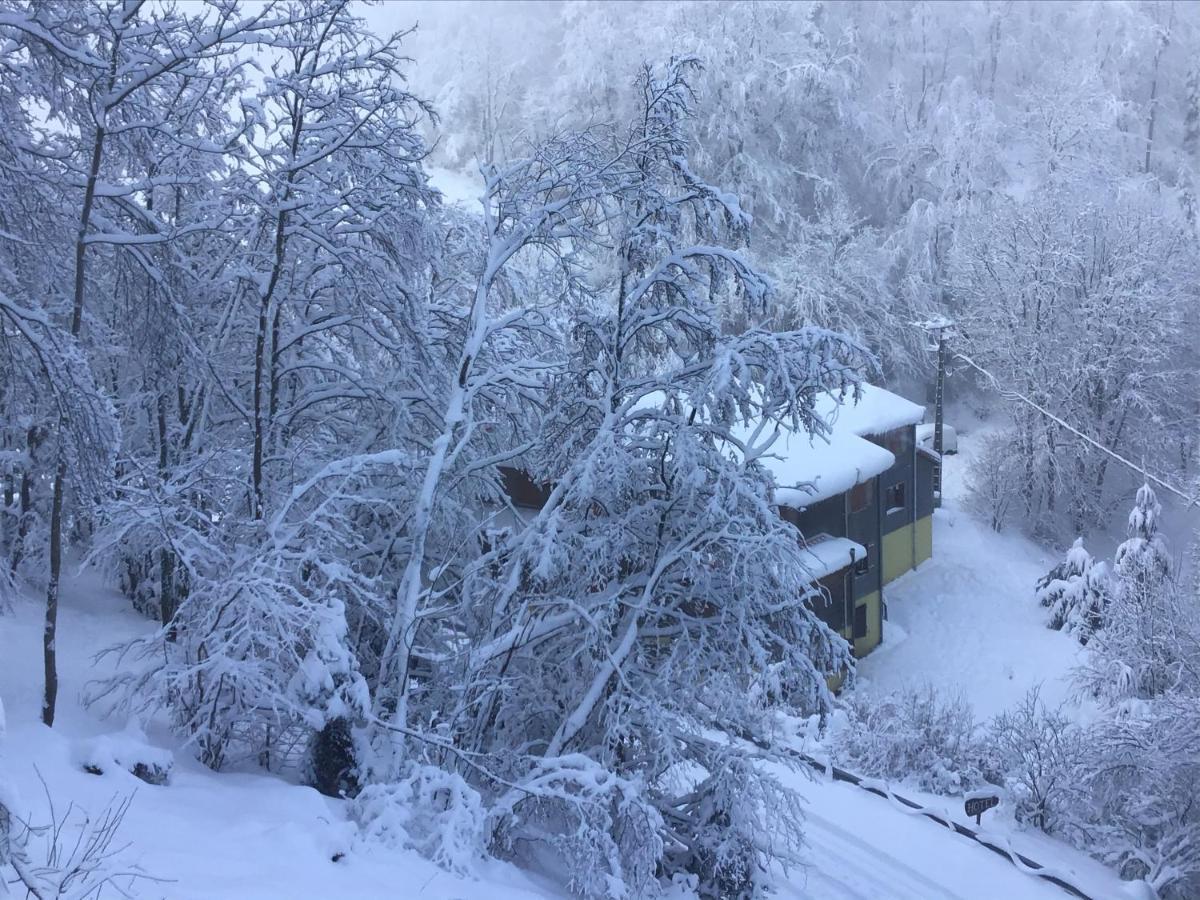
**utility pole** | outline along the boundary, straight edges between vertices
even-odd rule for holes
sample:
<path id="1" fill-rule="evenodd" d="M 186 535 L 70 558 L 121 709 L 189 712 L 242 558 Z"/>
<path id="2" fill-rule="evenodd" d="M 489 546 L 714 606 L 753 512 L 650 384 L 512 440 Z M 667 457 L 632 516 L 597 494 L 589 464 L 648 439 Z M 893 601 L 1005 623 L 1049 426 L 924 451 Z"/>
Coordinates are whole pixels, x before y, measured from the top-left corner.
<path id="1" fill-rule="evenodd" d="M 935 506 L 941 506 L 942 486 L 942 455 L 944 446 L 943 437 L 944 413 L 945 348 L 945 329 L 938 329 L 937 334 L 938 346 L 935 397 L 934 449 L 937 456 L 933 471 L 933 489 Z"/>
<path id="2" fill-rule="evenodd" d="M 934 402 L 935 408 L 934 437 L 934 450 L 937 456 L 933 469 L 933 490 L 935 507 L 941 507 L 942 491 L 942 467 L 944 420 L 944 388 L 946 369 L 946 340 L 952 333 L 953 321 L 943 316 L 932 320 L 915 324 L 936 336 L 937 365 Z"/>

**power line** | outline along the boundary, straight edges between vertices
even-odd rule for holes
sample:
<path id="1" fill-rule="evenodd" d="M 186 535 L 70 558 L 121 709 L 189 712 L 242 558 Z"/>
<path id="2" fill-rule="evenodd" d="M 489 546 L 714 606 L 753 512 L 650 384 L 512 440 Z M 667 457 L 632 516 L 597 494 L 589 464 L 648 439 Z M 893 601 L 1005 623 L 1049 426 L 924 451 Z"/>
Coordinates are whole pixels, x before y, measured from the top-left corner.
<path id="1" fill-rule="evenodd" d="M 1142 477 L 1183 500 L 1190 506 L 1200 504 L 1200 498 L 1192 497 L 1173 485 L 1149 473 L 1143 466 L 1139 466 L 1085 434 L 1020 392 L 1002 385 L 996 376 L 960 351 L 953 351 L 954 356 L 985 376 L 1002 397 L 1023 402 L 1083 441 L 1102 452 Z"/>

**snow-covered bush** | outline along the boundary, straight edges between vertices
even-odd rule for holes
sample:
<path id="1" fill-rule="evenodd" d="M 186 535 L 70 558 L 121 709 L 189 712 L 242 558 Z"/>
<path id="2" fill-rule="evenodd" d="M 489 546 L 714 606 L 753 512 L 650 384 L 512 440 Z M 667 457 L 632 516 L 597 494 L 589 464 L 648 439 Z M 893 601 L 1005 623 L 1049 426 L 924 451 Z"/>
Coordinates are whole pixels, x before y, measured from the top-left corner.
<path id="1" fill-rule="evenodd" d="M 1158 527 L 1160 508 L 1151 488 L 1141 487 L 1128 520 L 1129 537 L 1116 551 L 1115 586 L 1105 626 L 1088 646 L 1088 654 L 1076 675 L 1082 690 L 1104 703 L 1103 714 L 1086 730 L 1084 759 L 1079 769 L 1079 810 L 1073 825 L 1079 845 L 1119 870 L 1125 878 L 1145 879 L 1160 896 L 1184 900 L 1200 893 L 1200 810 L 1194 800 L 1200 792 L 1200 616 L 1200 584 L 1187 585 L 1177 578 Z"/>
<path id="2" fill-rule="evenodd" d="M 942 794 L 958 794 L 978 786 L 983 780 L 984 747 L 978 739 L 978 727 L 969 705 L 961 697 L 943 697 L 931 684 L 881 697 L 851 695 L 843 703 L 844 719 L 839 716 L 831 736 L 831 748 L 836 757 L 858 772 L 871 776 L 909 781 L 924 790 Z"/>
<path id="3" fill-rule="evenodd" d="M 798 860 L 803 843 L 801 806 L 798 796 L 773 778 L 764 778 L 753 770 L 758 763 L 731 749 L 727 754 L 727 764 L 715 766 L 713 774 L 701 781 L 677 811 L 686 818 L 674 821 L 672 830 L 681 840 L 665 850 L 664 869 L 675 881 L 693 874 L 698 894 L 706 900 L 751 897 L 768 884 L 760 858 L 760 843 L 770 846 L 770 856 L 786 865 Z"/>
<path id="4" fill-rule="evenodd" d="M 444 868 L 461 873 L 470 873 L 485 853 L 485 813 L 480 795 L 461 777 L 438 767 L 414 765 L 404 777 L 392 783 L 367 785 L 355 799 L 351 807 L 351 816 L 360 828 L 360 840 L 367 846 L 414 849 Z"/>
<path id="5" fill-rule="evenodd" d="M 990 722 L 985 743 L 990 774 L 1005 784 L 1014 803 L 1016 818 L 1049 833 L 1056 833 L 1066 829 L 1072 809 L 1078 804 L 1078 784 L 1085 740 L 1080 730 L 1059 710 L 1047 709 L 1035 688 L 1029 691 L 1015 708 L 1004 712 Z"/>
<path id="6" fill-rule="evenodd" d="M 640 778 L 624 778 L 582 753 L 543 759 L 522 781 L 523 797 L 512 792 L 489 810 L 492 848 L 514 854 L 523 839 L 547 843 L 565 862 L 571 889 L 585 897 L 619 898 L 654 895 L 664 849 L 662 833 L 667 824 Z M 686 813 L 680 813 L 680 820 L 687 825 Z"/>
<path id="7" fill-rule="evenodd" d="M 1102 719 L 1087 730 L 1083 765 L 1078 769 L 1080 806 L 1076 819 L 1077 842 L 1095 856 L 1117 869 L 1125 879 L 1145 879 L 1164 900 L 1188 900 L 1200 895 L 1200 811 L 1195 800 L 1200 791 L 1200 697 L 1193 677 L 1191 692 L 1174 693 Z"/>
<path id="8" fill-rule="evenodd" d="M 201 762 L 218 769 L 232 759 L 255 758 L 270 765 L 277 749 L 301 742 L 336 718 L 359 718 L 367 708 L 366 687 L 346 646 L 345 608 L 337 599 L 321 599 L 319 587 L 295 583 L 290 572 L 291 563 L 272 553 L 259 556 L 189 560 L 194 573 L 190 592 L 176 611 L 171 623 L 148 636 L 107 651 L 124 660 L 117 673 L 91 686 L 89 700 L 133 717 L 145 717 L 162 706 L 169 710 L 176 729 L 197 748 Z"/>
<path id="9" fill-rule="evenodd" d="M 1048 627 L 1055 630 L 1064 630 L 1086 645 L 1096 631 L 1103 627 L 1111 587 L 1108 566 L 1103 562 L 1096 562 L 1084 547 L 1082 538 L 1077 538 L 1063 560 L 1037 583 L 1035 595 L 1041 605 L 1050 609 Z"/>

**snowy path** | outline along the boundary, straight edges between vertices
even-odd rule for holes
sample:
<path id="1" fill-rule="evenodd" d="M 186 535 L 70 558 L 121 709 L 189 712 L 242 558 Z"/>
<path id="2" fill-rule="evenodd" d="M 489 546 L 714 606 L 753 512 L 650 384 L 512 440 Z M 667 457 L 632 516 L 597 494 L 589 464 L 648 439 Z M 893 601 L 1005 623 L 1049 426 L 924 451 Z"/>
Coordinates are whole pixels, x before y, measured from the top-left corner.
<path id="1" fill-rule="evenodd" d="M 925 818 L 900 811 L 883 800 L 850 785 L 808 777 L 807 772 L 780 772 L 781 776 L 800 791 L 807 801 L 805 811 L 808 867 L 791 871 L 778 896 L 808 900 L 838 900 L 858 897 L 883 900 L 1062 900 L 1070 896 L 1054 885 L 1019 871 L 999 856 Z"/>
<path id="2" fill-rule="evenodd" d="M 819 879 L 837 888 L 837 895 L 859 897 L 865 900 L 886 896 L 919 900 L 960 900 L 960 895 L 953 893 L 896 857 L 885 857 L 875 848 L 854 834 L 811 810 L 807 816 L 806 834 L 812 859 L 820 861 L 813 865 Z"/>

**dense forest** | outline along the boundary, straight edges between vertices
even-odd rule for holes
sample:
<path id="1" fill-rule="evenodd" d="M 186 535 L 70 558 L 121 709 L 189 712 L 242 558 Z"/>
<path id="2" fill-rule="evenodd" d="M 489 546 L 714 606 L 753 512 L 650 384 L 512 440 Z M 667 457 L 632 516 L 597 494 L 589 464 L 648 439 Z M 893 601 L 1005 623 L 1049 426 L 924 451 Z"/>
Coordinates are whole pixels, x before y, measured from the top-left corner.
<path id="1" fill-rule="evenodd" d="M 112 648 L 84 698 L 94 711 L 163 722 L 210 769 L 256 767 L 346 798 L 362 833 L 401 841 L 454 871 L 487 854 L 532 865 L 551 852 L 578 895 L 643 898 L 685 888 L 702 897 L 760 896 L 805 843 L 800 799 L 763 762 L 782 763 L 781 720 L 848 721 L 838 751 L 873 775 L 954 770 L 953 788 L 1005 784 L 1022 822 L 1074 844 L 1165 897 L 1193 897 L 1200 879 L 1200 588 L 1189 553 L 1200 421 L 1200 10 L 1193 4 L 700 2 L 362 6 L 341 0 L 256 4 L 0 1 L 0 607 L 34 596 L 44 611 L 41 721 L 54 727 L 59 706 L 59 593 L 69 570 L 97 570 L 152 627 Z M 1076 680 L 1091 717 L 1076 723 L 1036 698 L 978 731 L 948 699 L 914 695 L 883 708 L 853 698 L 854 656 L 815 613 L 802 544 L 772 502 L 770 423 L 820 436 L 819 396 L 854 402 L 861 381 L 889 385 L 923 402 L 934 371 L 927 322 L 948 320 L 955 400 L 993 426 L 970 474 L 972 513 L 1067 555 L 1031 592 L 1089 652 Z M 61 868 L 32 868 L 0 794 L 0 860 L 34 896 L 71 896 Z M 471 177 L 479 202 L 452 203 L 435 188 L 434 169 Z M 1124 537 L 1110 566 L 1083 548 L 1114 533 Z M 99 862 L 70 888 L 115 884 Z M 513 501 L 518 476 L 540 494 L 536 510 Z"/>
<path id="2" fill-rule="evenodd" d="M 1103 445 L 1163 475 L 1190 476 L 1197 442 L 1197 170 L 1200 158 L 1200 14 L 1186 3 L 989 3 L 646 3 L 635 6 L 603 3 L 385 7 L 371 12 L 373 18 L 402 22 L 406 13 L 428 23 L 413 36 L 414 84 L 423 86 L 443 119 L 433 136 L 435 159 L 456 170 L 516 153 L 557 129 L 635 114 L 627 85 L 641 60 L 695 56 L 704 66 L 692 83 L 699 101 L 688 127 L 692 165 L 736 196 L 755 222 L 745 248 L 777 286 L 770 319 L 779 328 L 812 321 L 853 336 L 876 352 L 887 380 L 922 388 L 931 381 L 928 338 L 912 324 L 945 315 L 959 324 L 959 350 L 995 375 L 1002 387 L 1025 395 Z M 1001 524 L 1020 522 L 1057 542 L 1104 526 L 1132 497 L 1135 482 L 1031 408 L 1005 405 L 993 396 L 983 401 L 1012 424 L 997 440 L 981 491 Z M 960 395 L 973 393 L 980 374 L 961 363 Z"/>

